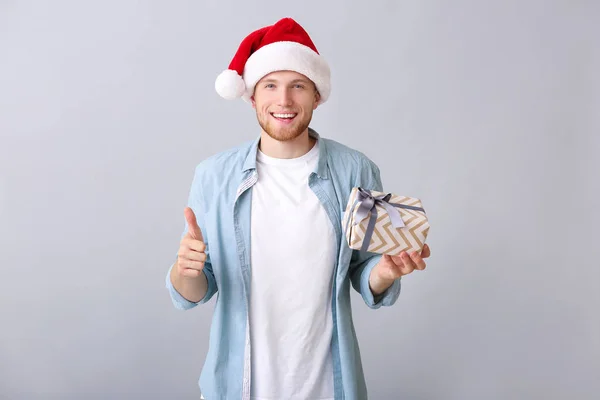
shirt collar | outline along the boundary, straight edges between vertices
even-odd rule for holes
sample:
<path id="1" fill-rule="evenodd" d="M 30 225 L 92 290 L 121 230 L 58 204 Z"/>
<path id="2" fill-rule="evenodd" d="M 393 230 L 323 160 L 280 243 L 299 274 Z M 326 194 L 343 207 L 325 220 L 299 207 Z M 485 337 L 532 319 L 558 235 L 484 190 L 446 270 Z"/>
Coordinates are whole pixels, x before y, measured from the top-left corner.
<path id="1" fill-rule="evenodd" d="M 327 152 L 326 143 L 321 138 L 319 134 L 313 128 L 308 128 L 309 135 L 319 141 L 319 159 L 315 172 L 321 179 L 328 179 L 327 164 Z M 256 169 L 256 160 L 260 138 L 260 136 L 253 141 L 244 163 L 243 168 L 243 172 Z"/>

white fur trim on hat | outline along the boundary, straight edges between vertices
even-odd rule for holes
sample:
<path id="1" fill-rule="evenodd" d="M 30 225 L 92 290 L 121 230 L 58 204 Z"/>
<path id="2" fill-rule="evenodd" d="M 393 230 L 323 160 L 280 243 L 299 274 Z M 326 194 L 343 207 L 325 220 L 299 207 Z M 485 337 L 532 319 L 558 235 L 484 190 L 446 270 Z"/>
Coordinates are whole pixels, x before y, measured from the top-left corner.
<path id="1" fill-rule="evenodd" d="M 243 78 L 246 88 L 243 98 L 247 101 L 249 101 L 254 92 L 254 88 L 257 82 L 265 76 L 272 72 L 288 70 L 297 72 L 304 75 L 315 83 L 320 95 L 320 103 L 324 103 L 328 99 L 331 90 L 330 75 L 330 69 L 323 57 L 308 47 L 297 42 L 285 41 L 280 41 L 264 46 L 252 54 L 248 59 L 244 68 Z"/>

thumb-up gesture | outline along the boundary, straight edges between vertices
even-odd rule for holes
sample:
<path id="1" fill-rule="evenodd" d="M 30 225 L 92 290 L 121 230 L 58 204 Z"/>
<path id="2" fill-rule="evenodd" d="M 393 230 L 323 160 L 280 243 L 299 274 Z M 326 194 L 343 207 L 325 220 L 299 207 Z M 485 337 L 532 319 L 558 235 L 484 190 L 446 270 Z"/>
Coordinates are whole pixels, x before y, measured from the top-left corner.
<path id="1" fill-rule="evenodd" d="M 191 208 L 186 207 L 184 213 L 188 226 L 188 231 L 181 240 L 176 264 L 177 272 L 181 275 L 187 277 L 197 277 L 201 274 L 206 260 L 205 245 L 202 233 L 197 223 L 196 216 Z"/>

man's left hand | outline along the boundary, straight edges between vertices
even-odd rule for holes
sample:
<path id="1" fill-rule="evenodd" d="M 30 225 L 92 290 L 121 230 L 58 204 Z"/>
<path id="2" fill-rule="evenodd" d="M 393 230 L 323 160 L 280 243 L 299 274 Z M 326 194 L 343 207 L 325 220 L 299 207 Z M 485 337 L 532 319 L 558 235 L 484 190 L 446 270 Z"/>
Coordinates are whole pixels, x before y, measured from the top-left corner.
<path id="1" fill-rule="evenodd" d="M 395 280 L 403 276 L 411 273 L 415 270 L 423 270 L 427 267 L 424 259 L 429 257 L 431 253 L 429 246 L 425 244 L 420 254 L 416 251 L 409 254 L 404 252 L 397 256 L 383 255 L 380 261 L 373 269 L 369 278 L 370 288 L 374 295 L 379 295 L 389 288 Z"/>

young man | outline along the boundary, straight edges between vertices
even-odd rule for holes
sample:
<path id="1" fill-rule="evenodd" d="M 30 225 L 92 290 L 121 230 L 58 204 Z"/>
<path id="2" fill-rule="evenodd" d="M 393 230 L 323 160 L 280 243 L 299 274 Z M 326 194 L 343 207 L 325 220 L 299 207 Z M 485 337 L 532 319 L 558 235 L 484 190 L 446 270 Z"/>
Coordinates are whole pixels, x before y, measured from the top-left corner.
<path id="1" fill-rule="evenodd" d="M 230 65 L 216 80 L 216 90 L 227 99 L 242 97 L 253 105 L 261 130 L 260 137 L 249 143 L 213 156 L 197 165 L 185 214 L 186 224 L 176 261 L 169 271 L 166 281 L 174 305 L 183 310 L 206 302 L 217 294 L 208 352 L 199 382 L 203 396 L 208 400 L 231 399 L 321 399 L 365 400 L 367 395 L 359 351 L 351 314 L 350 284 L 358 291 L 368 306 L 374 309 L 392 305 L 400 294 L 400 276 L 425 268 L 424 258 L 430 256 L 427 246 L 422 252 L 391 257 L 352 250 L 346 245 L 341 223 L 351 189 L 358 186 L 379 191 L 383 190 L 378 167 L 362 153 L 325 138 L 309 127 L 313 111 L 328 99 L 330 92 L 330 70 L 306 32 L 294 20 L 287 18 L 252 33 L 244 39 Z"/>

